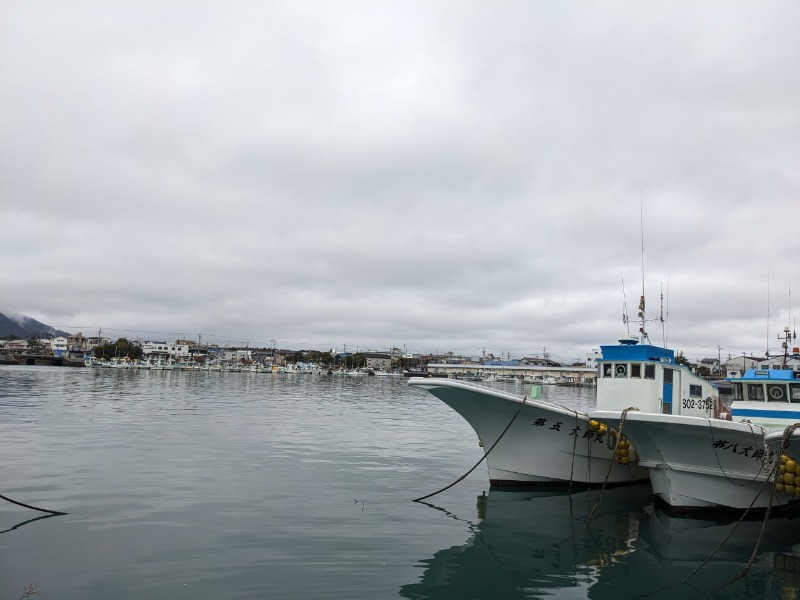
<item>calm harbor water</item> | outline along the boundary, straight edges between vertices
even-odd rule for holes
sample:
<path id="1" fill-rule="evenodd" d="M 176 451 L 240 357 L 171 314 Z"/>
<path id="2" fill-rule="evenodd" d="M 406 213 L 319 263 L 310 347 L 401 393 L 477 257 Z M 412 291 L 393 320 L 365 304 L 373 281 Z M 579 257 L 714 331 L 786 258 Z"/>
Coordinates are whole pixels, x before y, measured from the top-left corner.
<path id="1" fill-rule="evenodd" d="M 599 492 L 490 491 L 484 465 L 455 487 L 422 503 L 411 500 L 443 487 L 465 473 L 482 455 L 474 432 L 450 409 L 400 378 L 304 376 L 0 366 L 0 493 L 23 502 L 70 513 L 36 520 L 41 514 L 0 501 L 0 600 L 16 600 L 34 583 L 42 599 L 181 598 L 503 599 L 508 598 L 796 598 L 800 576 L 800 520 L 770 520 L 748 575 L 737 578 L 749 561 L 763 524 L 759 521 L 736 523 L 673 518 L 652 504 L 647 486 L 606 490 L 598 504 Z M 544 398 L 581 409 L 594 404 L 594 390 L 546 387 Z M 587 516 L 598 506 L 587 528 Z"/>

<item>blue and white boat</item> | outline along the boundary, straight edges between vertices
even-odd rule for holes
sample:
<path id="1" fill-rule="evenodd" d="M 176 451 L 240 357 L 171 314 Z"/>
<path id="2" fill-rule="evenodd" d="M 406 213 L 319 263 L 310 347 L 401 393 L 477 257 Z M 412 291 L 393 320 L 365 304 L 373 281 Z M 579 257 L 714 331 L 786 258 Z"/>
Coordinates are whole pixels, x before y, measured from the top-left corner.
<path id="1" fill-rule="evenodd" d="M 800 373 L 787 369 L 755 369 L 746 371 L 743 377 L 730 379 L 732 400 L 731 411 L 733 420 L 745 420 L 772 428 L 788 426 L 800 421 Z"/>
<path id="2" fill-rule="evenodd" d="M 800 420 L 800 380 L 791 370 L 748 370 L 743 377 L 731 379 L 732 399 L 729 414 L 719 409 L 716 397 L 708 397 L 697 388 L 683 388 L 678 396 L 672 395 L 672 411 L 667 411 L 653 402 L 642 402 L 633 410 L 626 412 L 599 410 L 592 413 L 593 418 L 619 430 L 635 449 L 641 465 L 648 467 L 654 494 L 673 510 L 690 512 L 705 511 L 717 512 L 772 508 L 779 514 L 796 506 L 788 506 L 793 496 L 775 494 L 771 476 L 777 469 L 778 453 L 765 446 L 767 435 L 774 431 L 783 431 L 786 426 Z M 697 414 L 698 407 L 707 414 Z"/>

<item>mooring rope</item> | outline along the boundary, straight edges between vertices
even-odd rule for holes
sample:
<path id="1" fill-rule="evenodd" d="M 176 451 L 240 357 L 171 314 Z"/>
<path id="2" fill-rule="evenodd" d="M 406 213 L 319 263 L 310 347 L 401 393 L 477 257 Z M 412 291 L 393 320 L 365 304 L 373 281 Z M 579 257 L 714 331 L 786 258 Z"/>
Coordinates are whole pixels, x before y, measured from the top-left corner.
<path id="1" fill-rule="evenodd" d="M 69 513 L 46 509 L 34 506 L 17 501 L 7 497 L 3 495 L 0 495 L 0 499 L 4 500 L 11 503 L 30 509 L 41 512 L 48 513 L 52 515 L 65 515 Z"/>
<path id="2" fill-rule="evenodd" d="M 419 502 L 436 495 L 449 489 L 464 479 L 478 467 L 486 458 L 489 454 L 497 445 L 511 426 L 526 404 L 527 396 L 523 398 L 521 405 L 498 438 L 475 465 L 455 481 L 445 487 L 427 495 L 414 499 L 413 502 Z"/>
<path id="3" fill-rule="evenodd" d="M 718 467 L 724 478 L 732 485 L 739 487 L 744 487 L 748 486 L 757 480 L 764 467 L 762 462 L 762 468 L 755 475 L 752 480 L 739 484 L 730 478 L 722 466 L 717 448 L 717 441 L 714 437 L 712 419 L 706 418 L 709 426 L 709 431 Z M 746 423 L 750 428 L 751 434 L 755 443 L 757 439 L 753 427 L 753 423 L 748 422 Z M 762 427 L 762 433 L 761 440 L 763 446 L 764 438 L 764 428 Z M 766 477 L 770 477 L 768 473 Z"/>
<path id="4" fill-rule="evenodd" d="M 777 458 L 773 467 L 772 471 L 767 480 L 773 479 L 773 486 L 777 481 L 777 475 L 779 471 L 781 463 L 781 457 L 784 453 L 785 449 L 789 446 L 791 437 L 794 431 L 800 427 L 800 423 L 795 423 L 786 427 Z M 742 576 L 746 575 L 755 560 L 757 552 L 762 541 L 766 526 L 772 506 L 772 501 L 775 495 L 772 492 L 768 505 L 763 523 L 753 551 L 747 564 L 740 574 Z"/>
<path id="5" fill-rule="evenodd" d="M 583 529 L 588 529 L 595 514 L 598 509 L 612 469 L 614 464 L 614 457 L 609 462 L 609 466 L 598 496 L 597 500 L 588 517 Z M 630 407 L 622 410 L 620 417 L 620 427 L 619 432 L 615 434 L 617 435 L 614 451 L 618 447 L 619 443 L 623 436 L 622 436 L 625 420 L 629 411 L 633 410 L 635 411 L 640 409 L 634 407 Z"/>
<path id="6" fill-rule="evenodd" d="M 572 491 L 576 451 L 577 441 L 578 436 L 576 434 L 573 438 L 573 446 L 571 460 L 571 466 L 569 482 L 568 494 L 571 495 Z M 578 412 L 575 410 L 575 423 L 576 427 L 575 431 L 577 432 L 579 420 Z M 589 461 L 589 465 L 591 466 L 591 461 Z"/>
<path id="7" fill-rule="evenodd" d="M 768 475 L 763 485 L 731 531 L 705 560 L 684 579 L 682 583 L 686 582 L 711 560 L 715 554 L 719 551 L 738 528 L 753 506 L 758 498 L 769 483 L 775 484 L 774 478 L 776 477 L 780 467 L 780 457 L 783 453 L 785 448 L 788 444 L 788 440 L 794 430 L 800 427 L 800 423 L 796 423 L 787 427 L 784 432 L 784 435 L 775 464 Z M 764 534 L 771 511 L 775 494 L 771 493 L 762 524 L 756 543 L 750 558 L 744 568 L 736 577 L 745 577 L 754 562 Z"/>

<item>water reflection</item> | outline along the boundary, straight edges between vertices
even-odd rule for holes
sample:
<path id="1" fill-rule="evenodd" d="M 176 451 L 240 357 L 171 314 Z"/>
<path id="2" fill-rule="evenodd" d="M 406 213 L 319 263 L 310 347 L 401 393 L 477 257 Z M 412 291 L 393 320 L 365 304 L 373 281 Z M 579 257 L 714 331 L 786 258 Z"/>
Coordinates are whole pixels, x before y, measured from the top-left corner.
<path id="1" fill-rule="evenodd" d="M 767 525 L 757 554 L 745 577 L 740 575 L 753 554 L 763 523 L 759 520 L 739 522 L 678 518 L 653 505 L 648 484 L 604 490 L 598 505 L 599 490 L 572 493 L 545 491 L 510 491 L 495 489 L 477 499 L 477 522 L 471 525 L 472 535 L 463 545 L 443 549 L 419 563 L 424 570 L 418 582 L 402 586 L 400 596 L 416 599 L 511 598 L 537 598 L 545 596 L 604 599 L 635 598 L 797 598 L 800 555 L 800 519 L 772 519 Z"/>
<path id="2" fill-rule="evenodd" d="M 27 519 L 17 523 L 16 525 L 0 530 L 0 534 L 10 532 L 18 529 L 28 524 L 46 519 L 52 518 L 58 516 L 62 516 L 62 512 L 57 514 L 47 514 Z"/>

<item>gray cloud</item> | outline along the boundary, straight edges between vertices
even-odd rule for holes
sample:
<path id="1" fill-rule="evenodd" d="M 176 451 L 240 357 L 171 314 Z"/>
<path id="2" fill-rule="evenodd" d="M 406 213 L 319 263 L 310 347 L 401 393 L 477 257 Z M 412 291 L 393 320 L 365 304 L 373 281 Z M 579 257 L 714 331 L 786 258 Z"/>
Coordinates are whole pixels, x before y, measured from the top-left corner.
<path id="1" fill-rule="evenodd" d="M 63 328 L 105 328 L 131 337 L 212 336 L 235 343 L 381 348 L 398 345 L 421 351 L 541 353 L 546 346 L 558 358 L 573 359 L 623 333 L 621 276 L 632 315 L 642 287 L 641 220 L 644 226 L 644 276 L 650 316 L 658 316 L 660 288 L 669 289 L 668 341 L 691 356 L 764 350 L 789 321 L 788 280 L 799 280 L 796 266 L 800 144 L 797 8 L 792 2 L 646 5 L 632 2 L 568 4 L 511 1 L 500 3 L 277 3 L 224 6 L 214 3 L 7 3 L 0 7 L 0 191 L 1 306 Z"/>

